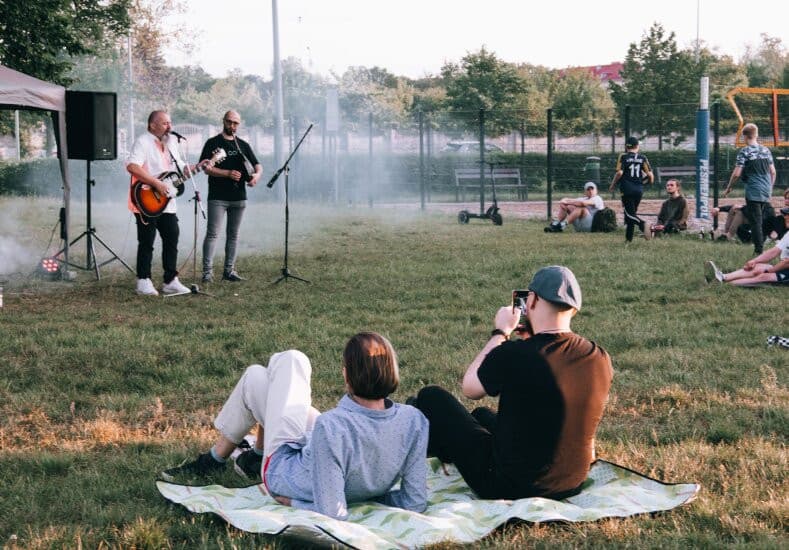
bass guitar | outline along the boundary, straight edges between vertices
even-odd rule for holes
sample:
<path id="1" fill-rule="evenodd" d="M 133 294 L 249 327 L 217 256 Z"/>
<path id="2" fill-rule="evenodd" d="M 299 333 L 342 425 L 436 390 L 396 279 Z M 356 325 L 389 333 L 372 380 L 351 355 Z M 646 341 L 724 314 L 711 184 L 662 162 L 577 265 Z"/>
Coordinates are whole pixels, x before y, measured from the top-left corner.
<path id="1" fill-rule="evenodd" d="M 178 171 L 167 171 L 159 174 L 156 178 L 163 182 L 168 188 L 168 194 L 163 194 L 150 185 L 138 180 L 132 175 L 130 191 L 132 202 L 142 214 L 148 217 L 157 217 L 161 215 L 172 197 L 182 196 L 185 188 L 185 179 Z M 222 161 L 226 158 L 226 153 L 222 148 L 218 148 L 213 151 L 211 158 L 202 161 L 192 169 L 192 174 L 199 173 L 206 168 Z"/>

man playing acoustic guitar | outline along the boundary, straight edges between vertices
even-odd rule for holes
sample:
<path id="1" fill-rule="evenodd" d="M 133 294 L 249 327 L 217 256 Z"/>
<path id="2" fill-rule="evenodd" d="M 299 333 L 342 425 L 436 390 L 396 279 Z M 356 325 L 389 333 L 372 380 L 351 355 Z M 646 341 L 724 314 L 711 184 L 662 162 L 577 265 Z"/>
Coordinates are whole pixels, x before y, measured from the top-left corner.
<path id="1" fill-rule="evenodd" d="M 200 160 L 211 157 L 213 151 L 220 149 L 226 152 L 226 159 L 205 170 L 208 175 L 208 217 L 206 233 L 203 246 L 202 282 L 213 282 L 213 260 L 217 237 L 226 214 L 226 232 L 224 265 L 222 280 L 237 282 L 244 280 L 236 270 L 235 263 L 239 230 L 246 205 L 246 186 L 254 187 L 261 176 L 262 168 L 249 144 L 235 135 L 242 121 L 238 112 L 229 109 L 223 116 L 223 132 L 211 138 L 205 143 Z"/>
<path id="2" fill-rule="evenodd" d="M 162 261 L 164 273 L 162 290 L 164 294 L 189 293 L 190 289 L 183 285 L 178 279 L 177 262 L 179 231 L 175 200 L 171 200 L 177 192 L 173 185 L 156 177 L 174 171 L 186 177 L 203 168 L 202 164 L 190 167 L 182 159 L 175 140 L 171 137 L 172 125 L 170 117 L 166 112 L 157 110 L 150 113 L 148 120 L 148 131 L 136 139 L 126 165 L 127 170 L 132 176 L 132 190 L 137 183 L 147 186 L 158 197 L 168 200 L 160 214 L 148 215 L 142 213 L 131 192 L 129 196 L 129 208 L 134 214 L 136 219 L 138 244 L 136 267 L 137 280 L 136 293 L 143 295 L 159 295 L 151 279 L 151 265 L 155 238 L 157 230 L 162 240 Z"/>

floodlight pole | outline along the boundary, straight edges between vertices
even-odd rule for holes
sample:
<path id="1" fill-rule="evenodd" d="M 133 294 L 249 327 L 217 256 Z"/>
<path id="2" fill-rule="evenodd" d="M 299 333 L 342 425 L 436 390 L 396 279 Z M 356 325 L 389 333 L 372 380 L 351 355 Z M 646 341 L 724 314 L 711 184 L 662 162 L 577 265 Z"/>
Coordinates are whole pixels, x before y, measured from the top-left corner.
<path id="1" fill-rule="evenodd" d="M 700 103 L 696 119 L 696 217 L 708 219 L 709 215 L 709 128 L 710 124 L 709 101 L 709 78 L 705 76 L 700 79 Z"/>
<path id="2" fill-rule="evenodd" d="M 274 123 L 274 166 L 282 166 L 283 150 L 282 138 L 284 131 L 284 118 L 283 95 L 279 40 L 278 13 L 277 0 L 272 0 L 273 54 L 273 73 L 274 95 L 275 112 Z"/>
<path id="3" fill-rule="evenodd" d="M 129 144 L 133 144 L 135 140 L 134 121 L 134 85 L 132 59 L 132 40 L 131 31 L 130 31 L 127 38 L 129 84 L 129 136 L 126 142 L 127 150 L 131 150 Z"/>

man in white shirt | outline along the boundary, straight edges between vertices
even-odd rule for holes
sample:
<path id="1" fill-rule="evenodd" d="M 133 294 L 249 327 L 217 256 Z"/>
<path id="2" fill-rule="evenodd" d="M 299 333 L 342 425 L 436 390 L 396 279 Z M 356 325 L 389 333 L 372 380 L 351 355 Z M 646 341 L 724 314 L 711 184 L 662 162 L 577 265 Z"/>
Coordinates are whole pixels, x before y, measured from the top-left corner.
<path id="1" fill-rule="evenodd" d="M 545 232 L 562 232 L 568 223 L 572 223 L 576 231 L 583 232 L 591 232 L 593 218 L 596 212 L 604 208 L 604 201 L 598 194 L 597 187 L 594 182 L 589 181 L 584 186 L 584 197 L 580 197 L 576 199 L 562 198 L 559 203 L 558 210 L 550 226 L 544 228 Z"/>
<path id="2" fill-rule="evenodd" d="M 136 287 L 137 293 L 143 295 L 159 295 L 151 279 L 151 266 L 155 236 L 157 230 L 162 240 L 162 262 L 164 271 L 162 293 L 167 294 L 187 293 L 191 291 L 179 281 L 177 267 L 179 230 L 175 197 L 176 191 L 172 185 L 157 178 L 164 172 L 176 171 L 188 176 L 191 172 L 190 167 L 182 159 L 175 140 L 171 135 L 172 125 L 170 117 L 166 112 L 157 110 L 150 113 L 148 120 L 148 130 L 136 139 L 127 162 L 127 170 L 132 176 L 133 182 L 138 181 L 151 187 L 162 197 L 170 198 L 161 214 L 157 216 L 148 216 L 141 212 L 129 193 L 129 208 L 134 214 L 137 226 L 138 247 L 136 265 L 137 282 Z"/>

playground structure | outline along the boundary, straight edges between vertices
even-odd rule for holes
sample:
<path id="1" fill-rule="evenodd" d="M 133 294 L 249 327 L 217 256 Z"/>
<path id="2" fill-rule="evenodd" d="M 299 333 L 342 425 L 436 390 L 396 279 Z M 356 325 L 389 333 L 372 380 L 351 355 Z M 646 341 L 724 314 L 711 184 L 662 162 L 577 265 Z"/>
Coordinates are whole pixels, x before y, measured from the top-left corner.
<path id="1" fill-rule="evenodd" d="M 758 96 L 769 96 L 770 102 L 770 128 L 772 132 L 772 147 L 784 147 L 789 146 L 789 104 L 784 105 L 785 118 L 787 128 L 783 130 L 780 123 L 780 100 L 785 96 L 789 96 L 789 89 L 736 87 L 727 93 L 726 98 L 733 109 L 738 120 L 738 126 L 735 143 L 738 148 L 746 145 L 742 138 L 742 129 L 746 122 L 734 97 L 751 95 Z M 765 128 L 760 128 L 760 134 L 763 140 L 768 135 Z M 787 139 L 781 139 L 782 131 Z M 787 103 L 789 103 L 789 97 L 787 97 Z M 749 116 L 749 121 L 753 118 Z"/>

